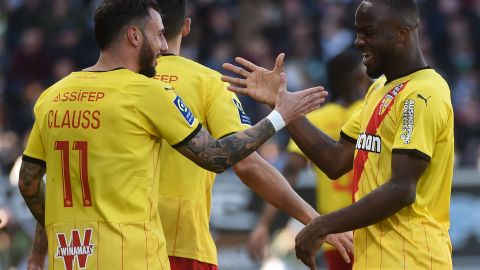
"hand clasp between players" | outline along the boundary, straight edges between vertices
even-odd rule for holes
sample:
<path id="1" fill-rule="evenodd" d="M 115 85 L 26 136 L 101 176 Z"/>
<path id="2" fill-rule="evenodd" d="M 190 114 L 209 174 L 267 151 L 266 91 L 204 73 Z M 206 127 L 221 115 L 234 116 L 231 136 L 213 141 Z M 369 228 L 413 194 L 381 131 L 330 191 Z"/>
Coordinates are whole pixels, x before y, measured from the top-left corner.
<path id="1" fill-rule="evenodd" d="M 274 69 L 272 71 L 258 66 L 240 57 L 236 57 L 235 61 L 243 67 L 241 67 L 226 63 L 222 66 L 226 69 L 243 77 L 244 78 L 237 78 L 229 76 L 222 76 L 222 80 L 231 84 L 228 89 L 233 92 L 246 95 L 260 102 L 275 108 L 282 116 L 287 124 L 291 121 L 316 109 L 324 102 L 328 92 L 321 86 L 314 87 L 304 90 L 296 92 L 289 92 L 286 88 L 286 77 L 283 71 L 283 60 L 285 55 L 282 53 L 277 57 Z"/>

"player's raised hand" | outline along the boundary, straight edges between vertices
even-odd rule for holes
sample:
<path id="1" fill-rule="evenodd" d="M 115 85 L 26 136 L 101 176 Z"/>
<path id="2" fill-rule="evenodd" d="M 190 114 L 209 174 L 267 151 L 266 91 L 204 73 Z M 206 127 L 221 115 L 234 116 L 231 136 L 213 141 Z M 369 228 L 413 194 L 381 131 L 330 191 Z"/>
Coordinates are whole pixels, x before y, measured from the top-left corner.
<path id="1" fill-rule="evenodd" d="M 275 106 L 275 110 L 280 113 L 285 123 L 286 124 L 320 107 L 321 104 L 325 102 L 325 98 L 328 96 L 328 92 L 325 91 L 323 87 L 319 86 L 296 92 L 289 92 L 286 88 L 286 77 L 283 71 L 280 75 L 280 84 L 278 93 L 276 97 Z"/>
<path id="2" fill-rule="evenodd" d="M 241 57 L 236 57 L 235 60 L 240 66 L 238 66 L 228 63 L 223 64 L 223 68 L 239 75 L 244 78 L 238 78 L 227 76 L 222 76 L 222 81 L 232 84 L 227 88 L 231 91 L 249 96 L 259 102 L 264 103 L 272 107 L 275 105 L 276 97 L 279 90 L 280 82 L 280 73 L 283 72 L 283 67 L 285 54 L 281 53 L 277 57 L 274 68 L 271 70 L 258 66 Z"/>

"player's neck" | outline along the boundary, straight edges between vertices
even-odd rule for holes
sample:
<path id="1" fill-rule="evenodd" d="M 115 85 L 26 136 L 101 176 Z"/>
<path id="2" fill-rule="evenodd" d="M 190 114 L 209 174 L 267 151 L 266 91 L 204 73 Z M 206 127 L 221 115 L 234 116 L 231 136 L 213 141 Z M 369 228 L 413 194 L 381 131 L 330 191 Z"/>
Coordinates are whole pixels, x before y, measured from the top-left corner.
<path id="1" fill-rule="evenodd" d="M 168 45 L 168 49 L 167 53 L 169 54 L 180 55 L 180 50 L 182 41 L 182 37 L 181 33 L 174 38 L 170 39 L 167 41 Z"/>
<path id="2" fill-rule="evenodd" d="M 392 61 L 391 65 L 391 69 L 385 73 L 387 79 L 387 83 L 397 79 L 405 76 L 420 69 L 427 67 L 426 61 L 422 53 L 418 47 L 417 49 L 413 50 L 404 55 L 401 55 L 396 61 Z"/>
<path id="3" fill-rule="evenodd" d="M 138 73 L 139 69 L 139 65 L 132 61 L 132 57 L 124 57 L 121 53 L 113 52 L 113 50 L 106 50 L 101 52 L 98 60 L 95 65 L 83 70 L 88 71 L 106 71 L 111 70 L 122 67 Z"/>

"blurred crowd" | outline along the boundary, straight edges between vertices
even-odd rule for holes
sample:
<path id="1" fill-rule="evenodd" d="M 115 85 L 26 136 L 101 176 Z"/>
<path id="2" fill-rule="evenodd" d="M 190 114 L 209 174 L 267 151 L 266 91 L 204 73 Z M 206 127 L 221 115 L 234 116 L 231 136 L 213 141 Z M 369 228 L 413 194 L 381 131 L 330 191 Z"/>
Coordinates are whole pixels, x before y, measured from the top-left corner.
<path id="1" fill-rule="evenodd" d="M 242 56 L 262 66 L 271 68 L 276 55 L 281 52 L 287 53 L 285 69 L 288 77 L 288 89 L 298 90 L 317 85 L 328 85 L 325 74 L 325 62 L 346 48 L 352 46 L 355 36 L 353 25 L 355 8 L 359 0 L 192 0 L 189 5 L 189 15 L 192 19 L 192 33 L 184 40 L 182 54 L 223 73 L 221 66 L 223 62 L 232 62 L 235 56 Z M 93 22 L 92 17 L 97 0 L 0 0 L 0 209 L 5 206 L 8 197 L 16 193 L 14 183 L 10 184 L 7 176 L 17 158 L 22 153 L 24 142 L 33 121 L 32 108 L 39 95 L 50 85 L 73 71 L 93 65 L 99 53 L 95 43 L 92 31 Z M 478 167 L 480 151 L 480 0 L 418 0 L 421 12 L 420 40 L 428 63 L 444 76 L 450 84 L 456 119 L 456 166 Z M 242 96 L 244 107 L 255 122 L 267 114 L 268 109 Z M 282 148 L 287 136 L 280 136 L 277 146 L 270 146 L 273 161 Z M 0 259 L 4 248 L 0 230 Z"/>

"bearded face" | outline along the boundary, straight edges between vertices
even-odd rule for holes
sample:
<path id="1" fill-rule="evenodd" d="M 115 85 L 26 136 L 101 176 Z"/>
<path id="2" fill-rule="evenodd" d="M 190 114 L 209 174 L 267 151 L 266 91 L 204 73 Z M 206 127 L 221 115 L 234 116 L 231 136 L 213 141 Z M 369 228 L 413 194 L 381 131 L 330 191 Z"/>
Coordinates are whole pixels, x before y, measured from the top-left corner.
<path id="1" fill-rule="evenodd" d="M 155 65 L 156 67 L 156 55 L 154 51 L 152 49 L 149 42 L 144 33 L 142 33 L 145 38 L 140 51 L 139 60 L 139 66 L 140 68 L 139 73 L 150 78 L 154 77 L 156 74 Z"/>

